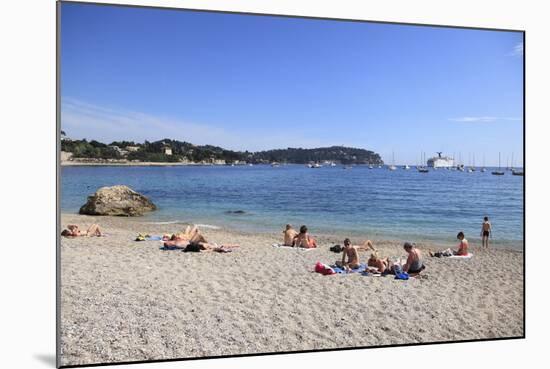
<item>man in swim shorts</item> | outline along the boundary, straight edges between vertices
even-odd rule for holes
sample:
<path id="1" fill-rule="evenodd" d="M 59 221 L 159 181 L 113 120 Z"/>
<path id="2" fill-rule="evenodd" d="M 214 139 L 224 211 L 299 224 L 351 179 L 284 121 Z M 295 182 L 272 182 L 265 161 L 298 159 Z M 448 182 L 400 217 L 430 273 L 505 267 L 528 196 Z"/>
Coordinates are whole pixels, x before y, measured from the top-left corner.
<path id="1" fill-rule="evenodd" d="M 422 259 L 421 253 L 419 249 L 417 249 L 413 243 L 405 242 L 404 247 L 403 245 L 404 250 L 408 253 L 408 257 L 406 262 L 403 266 L 403 271 L 409 273 L 419 273 L 425 268 Z"/>
<path id="2" fill-rule="evenodd" d="M 492 227 L 488 217 L 486 216 L 485 216 L 481 227 L 481 231 L 480 235 L 482 238 L 482 247 L 487 248 L 489 247 L 489 238 L 491 234 L 492 230 Z"/>

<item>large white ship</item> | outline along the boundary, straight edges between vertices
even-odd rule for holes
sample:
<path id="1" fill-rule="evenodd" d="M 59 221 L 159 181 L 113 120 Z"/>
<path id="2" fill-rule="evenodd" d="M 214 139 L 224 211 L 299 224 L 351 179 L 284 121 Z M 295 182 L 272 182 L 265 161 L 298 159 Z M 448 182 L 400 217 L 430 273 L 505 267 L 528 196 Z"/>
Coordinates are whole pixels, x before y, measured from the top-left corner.
<path id="1" fill-rule="evenodd" d="M 438 156 L 437 157 L 433 157 L 428 159 L 427 162 L 428 167 L 437 168 L 450 168 L 454 167 L 454 158 L 449 157 L 445 156 L 442 156 L 442 152 L 437 152 Z"/>

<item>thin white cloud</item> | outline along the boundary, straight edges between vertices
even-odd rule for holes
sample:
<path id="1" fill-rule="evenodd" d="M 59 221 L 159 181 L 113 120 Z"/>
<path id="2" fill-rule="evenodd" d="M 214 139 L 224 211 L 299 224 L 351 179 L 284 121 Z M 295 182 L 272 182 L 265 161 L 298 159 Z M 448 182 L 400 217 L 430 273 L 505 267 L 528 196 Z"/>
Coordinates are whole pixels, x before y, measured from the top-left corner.
<path id="1" fill-rule="evenodd" d="M 475 122 L 484 123 L 488 123 L 502 121 L 519 121 L 523 120 L 521 118 L 511 117 L 504 117 L 484 116 L 465 116 L 467 117 L 450 118 L 447 120 L 456 122 L 477 123 Z"/>
<path id="2" fill-rule="evenodd" d="M 75 139 L 93 139 L 107 143 L 119 140 L 126 140 L 140 142 L 147 140 L 152 141 L 168 138 L 188 142 L 199 145 L 210 144 L 233 150 L 245 150 L 254 151 L 277 148 L 298 147 L 309 148 L 313 147 L 330 146 L 331 144 L 313 138 L 267 131 L 263 134 L 232 131 L 212 124 L 190 122 L 175 118 L 159 116 L 123 109 L 100 106 L 75 99 L 66 97 L 62 99 L 61 120 L 61 126 L 68 136 Z"/>
<path id="3" fill-rule="evenodd" d="M 524 52 L 524 46 L 523 42 L 521 42 L 516 45 L 515 45 L 513 50 L 511 54 L 511 55 L 516 56 L 523 56 Z"/>

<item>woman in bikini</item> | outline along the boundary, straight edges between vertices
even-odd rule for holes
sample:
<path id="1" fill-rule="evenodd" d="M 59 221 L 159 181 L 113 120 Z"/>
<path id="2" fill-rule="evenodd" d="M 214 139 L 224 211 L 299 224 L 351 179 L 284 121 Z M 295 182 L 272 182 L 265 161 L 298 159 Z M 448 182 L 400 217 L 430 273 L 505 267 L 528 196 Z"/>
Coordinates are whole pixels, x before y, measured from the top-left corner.
<path id="1" fill-rule="evenodd" d="M 296 247 L 311 248 L 315 248 L 317 247 L 316 240 L 312 237 L 310 236 L 308 232 L 308 228 L 304 225 L 303 224 L 300 228 L 300 232 L 294 239 L 294 246 Z"/>
<path id="2" fill-rule="evenodd" d="M 72 237 L 87 236 L 87 237 L 96 236 L 98 237 L 103 236 L 98 224 L 93 224 L 88 228 L 86 232 L 81 231 L 77 225 L 69 224 L 66 229 L 61 232 L 61 235 L 67 237 Z"/>

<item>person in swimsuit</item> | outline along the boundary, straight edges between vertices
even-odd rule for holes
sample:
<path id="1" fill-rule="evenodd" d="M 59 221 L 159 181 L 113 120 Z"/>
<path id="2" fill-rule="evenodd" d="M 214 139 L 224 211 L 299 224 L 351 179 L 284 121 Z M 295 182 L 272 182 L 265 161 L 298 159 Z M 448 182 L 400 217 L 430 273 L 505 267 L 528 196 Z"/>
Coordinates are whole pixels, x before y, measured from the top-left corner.
<path id="1" fill-rule="evenodd" d="M 63 230 L 61 233 L 62 236 L 69 237 L 88 236 L 88 237 L 92 236 L 96 236 L 98 237 L 103 236 L 98 224 L 93 224 L 88 228 L 86 232 L 81 231 L 77 225 L 73 225 L 71 224 L 67 226 L 67 229 Z"/>
<path id="2" fill-rule="evenodd" d="M 408 257 L 405 263 L 402 268 L 404 272 L 411 273 L 420 273 L 425 267 L 422 261 L 422 258 L 420 250 L 416 248 L 414 243 L 405 242 L 403 248 L 408 253 Z"/>
<path id="3" fill-rule="evenodd" d="M 166 235 L 163 237 L 164 247 L 171 248 L 185 248 L 189 245 L 195 246 L 199 251 L 206 251 L 229 252 L 233 249 L 239 247 L 239 245 L 231 245 L 225 244 L 221 246 L 214 243 L 212 244 L 208 242 L 197 227 L 195 225 L 186 227 L 185 231 L 174 234 L 170 236 Z"/>
<path id="4" fill-rule="evenodd" d="M 390 267 L 390 262 L 389 258 L 385 258 L 383 259 L 378 256 L 377 252 L 373 252 L 367 262 L 367 266 L 377 268 L 379 272 L 383 274 L 389 272 L 391 265 Z"/>
<path id="5" fill-rule="evenodd" d="M 434 253 L 430 251 L 429 254 L 433 257 L 447 257 L 455 255 L 456 256 L 467 256 L 468 254 L 468 249 L 469 245 L 467 239 L 465 239 L 465 235 L 462 231 L 457 234 L 457 238 L 460 242 L 457 250 L 452 250 L 449 248 L 445 250 L 436 252 Z"/>
<path id="6" fill-rule="evenodd" d="M 316 248 L 317 246 L 315 239 L 308 234 L 308 228 L 304 225 L 303 224 L 300 228 L 300 233 L 294 237 L 294 247 L 312 248 Z"/>
<path id="7" fill-rule="evenodd" d="M 350 269 L 355 269 L 360 266 L 358 252 L 357 247 L 352 245 L 350 239 L 347 237 L 344 241 L 344 246 L 343 253 L 341 261 L 336 261 L 335 264 L 340 267 L 345 269 L 346 271 Z M 347 261 L 345 260 L 347 256 Z"/>
<path id="8" fill-rule="evenodd" d="M 293 228 L 291 224 L 287 224 L 285 230 L 283 231 L 284 235 L 284 241 L 283 245 L 286 246 L 294 246 L 295 237 L 298 235 L 298 232 Z"/>
<path id="9" fill-rule="evenodd" d="M 482 238 L 482 247 L 488 248 L 489 246 L 489 237 L 491 236 L 492 228 L 491 224 L 489 221 L 489 217 L 485 216 L 481 227 L 481 231 L 480 235 Z"/>

